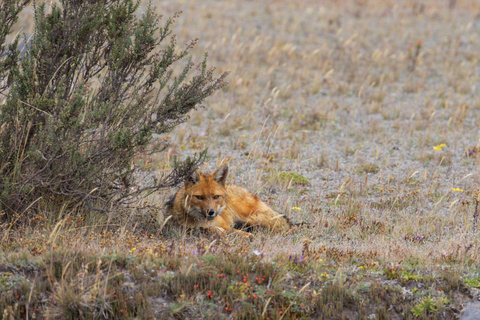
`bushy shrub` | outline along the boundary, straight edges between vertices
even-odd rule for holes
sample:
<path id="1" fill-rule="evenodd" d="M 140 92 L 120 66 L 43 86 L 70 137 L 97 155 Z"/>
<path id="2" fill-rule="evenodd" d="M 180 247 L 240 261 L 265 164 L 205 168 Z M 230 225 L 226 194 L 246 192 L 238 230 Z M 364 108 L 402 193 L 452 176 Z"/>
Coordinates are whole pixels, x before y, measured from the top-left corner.
<path id="1" fill-rule="evenodd" d="M 162 135 L 187 119 L 187 114 L 206 98 L 225 85 L 226 73 L 216 78 L 206 64 L 207 56 L 196 66 L 188 55 L 197 40 L 189 41 L 182 50 L 178 50 L 175 36 L 172 32 L 172 25 L 178 15 L 168 19 L 161 25 L 152 7 L 148 5 L 144 13 L 136 15 L 141 1 L 125 0 L 62 0 L 48 8 L 43 3 L 35 6 L 35 30 L 31 36 L 23 36 L 24 46 L 19 50 L 20 37 L 7 46 L 6 39 L 19 13 L 30 2 L 23 0 L 4 0 L 0 7 L 0 209 L 7 218 L 36 207 L 31 204 L 41 200 L 51 203 L 85 205 L 89 208 L 102 211 L 129 201 L 145 190 L 153 191 L 175 185 L 191 172 L 202 159 L 204 153 L 177 164 L 171 174 L 134 191 L 129 188 L 133 182 L 132 158 L 148 145 L 154 133 Z"/>

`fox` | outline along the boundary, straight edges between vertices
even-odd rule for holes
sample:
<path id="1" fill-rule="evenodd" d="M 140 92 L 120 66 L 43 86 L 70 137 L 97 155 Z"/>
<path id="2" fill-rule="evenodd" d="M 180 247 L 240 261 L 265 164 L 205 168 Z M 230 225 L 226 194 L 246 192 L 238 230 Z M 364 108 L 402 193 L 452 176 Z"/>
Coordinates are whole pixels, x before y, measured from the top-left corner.
<path id="1" fill-rule="evenodd" d="M 216 169 L 213 173 L 207 174 L 197 171 L 186 177 L 183 185 L 165 205 L 168 213 L 179 222 L 187 227 L 205 229 L 209 232 L 223 234 L 237 232 L 246 235 L 251 233 L 240 230 L 244 227 L 249 230 L 256 226 L 264 227 L 270 231 L 279 233 L 288 231 L 291 226 L 289 219 L 282 214 L 274 210 L 257 196 L 241 186 L 225 184 L 229 169 L 226 164 Z"/>

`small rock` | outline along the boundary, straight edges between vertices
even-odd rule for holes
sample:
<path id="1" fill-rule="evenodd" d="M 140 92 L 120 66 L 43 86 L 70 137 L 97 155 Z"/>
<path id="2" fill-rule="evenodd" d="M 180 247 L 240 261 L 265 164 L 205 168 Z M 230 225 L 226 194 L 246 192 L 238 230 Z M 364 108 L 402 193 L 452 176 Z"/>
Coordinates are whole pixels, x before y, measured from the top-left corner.
<path id="1" fill-rule="evenodd" d="M 462 312 L 460 316 L 460 320 L 476 320 L 480 319 L 480 302 L 474 302 L 474 303 L 467 305 Z"/>

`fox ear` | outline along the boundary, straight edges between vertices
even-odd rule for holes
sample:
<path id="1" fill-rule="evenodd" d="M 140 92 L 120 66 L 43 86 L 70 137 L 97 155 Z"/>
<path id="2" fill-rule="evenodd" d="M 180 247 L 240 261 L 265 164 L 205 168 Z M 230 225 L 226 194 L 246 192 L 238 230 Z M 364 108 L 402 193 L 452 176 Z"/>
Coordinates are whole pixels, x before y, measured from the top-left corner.
<path id="1" fill-rule="evenodd" d="M 187 188 L 194 185 L 199 182 L 200 178 L 200 175 L 198 171 L 196 171 L 186 177 L 185 180 L 185 185 Z"/>
<path id="2" fill-rule="evenodd" d="M 217 182 L 223 185 L 225 185 L 225 183 L 228 173 L 228 167 L 229 166 L 225 165 L 216 170 L 213 174 L 213 179 Z"/>

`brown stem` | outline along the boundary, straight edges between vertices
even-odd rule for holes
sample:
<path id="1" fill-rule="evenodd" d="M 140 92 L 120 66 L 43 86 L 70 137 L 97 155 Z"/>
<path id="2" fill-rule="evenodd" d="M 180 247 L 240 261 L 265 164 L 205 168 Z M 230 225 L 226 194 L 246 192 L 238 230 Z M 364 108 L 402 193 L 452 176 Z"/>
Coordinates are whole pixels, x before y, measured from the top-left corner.
<path id="1" fill-rule="evenodd" d="M 473 231 L 476 232 L 476 226 L 478 215 L 479 200 L 476 199 L 476 203 L 475 210 L 473 218 L 474 218 L 473 225 Z"/>

